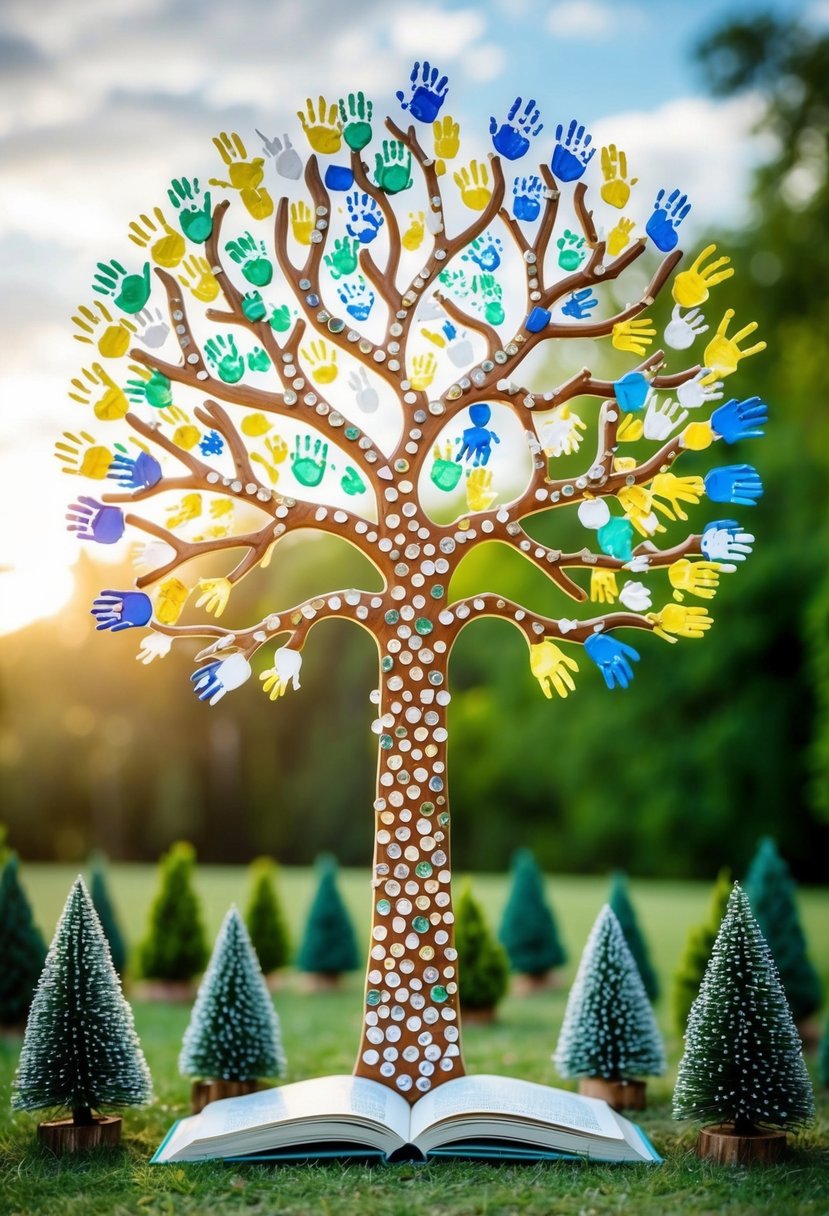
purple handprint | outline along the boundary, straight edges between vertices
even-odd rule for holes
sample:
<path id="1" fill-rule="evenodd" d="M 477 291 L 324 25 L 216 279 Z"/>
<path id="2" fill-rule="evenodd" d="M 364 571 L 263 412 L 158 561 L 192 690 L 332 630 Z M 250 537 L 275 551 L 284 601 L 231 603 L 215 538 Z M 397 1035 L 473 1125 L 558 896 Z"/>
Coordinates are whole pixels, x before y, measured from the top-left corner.
<path id="1" fill-rule="evenodd" d="M 553 174 L 561 181 L 574 181 L 581 177 L 595 152 L 595 148 L 591 147 L 592 137 L 586 130 L 584 125 L 579 125 L 578 120 L 574 119 L 570 122 L 565 138 L 563 124 L 558 124 L 556 131 L 556 145 L 554 149 L 551 164 Z"/>
<path id="2" fill-rule="evenodd" d="M 162 469 L 157 459 L 142 450 L 136 458 L 130 458 L 122 444 L 116 444 L 116 453 L 109 467 L 108 478 L 116 480 L 121 487 L 128 489 L 150 488 L 158 483 L 162 477 Z"/>
<path id="3" fill-rule="evenodd" d="M 692 208 L 685 194 L 681 194 L 678 188 L 673 190 L 665 202 L 666 191 L 662 189 L 658 192 L 654 205 L 653 213 L 646 225 L 646 232 L 660 251 L 668 252 L 676 247 L 678 240 L 677 230 Z"/>
<path id="4" fill-rule="evenodd" d="M 109 630 L 117 632 L 127 629 L 146 625 L 152 617 L 152 602 L 145 593 L 131 591 L 105 590 L 93 601 L 91 612 L 97 619 L 96 630 Z"/>
<path id="5" fill-rule="evenodd" d="M 125 528 L 123 512 L 118 507 L 107 506 L 88 496 L 79 496 L 78 500 L 70 505 L 67 515 L 67 530 L 75 532 L 80 540 L 91 540 L 97 543 L 108 544 L 116 543 L 123 535 Z"/>
<path id="6" fill-rule="evenodd" d="M 504 122 L 499 126 L 495 116 L 490 117 L 490 132 L 493 144 L 497 152 L 510 160 L 517 160 L 526 153 L 530 145 L 530 138 L 538 135 L 543 128 L 540 118 L 540 112 L 534 99 L 528 101 L 522 113 L 518 113 L 523 99 L 518 95 L 513 103 Z"/>
<path id="7" fill-rule="evenodd" d="M 448 78 L 444 76 L 439 78 L 439 68 L 431 67 L 428 61 L 422 63 L 415 61 L 410 78 L 410 97 L 406 101 L 404 91 L 397 91 L 396 96 L 403 109 L 408 109 L 413 117 L 424 123 L 431 123 L 436 119 L 448 92 Z"/>

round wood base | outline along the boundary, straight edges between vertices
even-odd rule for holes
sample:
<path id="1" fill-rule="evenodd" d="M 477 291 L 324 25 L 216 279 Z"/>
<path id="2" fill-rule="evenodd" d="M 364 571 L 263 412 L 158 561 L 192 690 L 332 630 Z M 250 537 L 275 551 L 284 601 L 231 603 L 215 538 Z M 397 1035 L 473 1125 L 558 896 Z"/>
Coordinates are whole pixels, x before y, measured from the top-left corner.
<path id="1" fill-rule="evenodd" d="M 638 1080 L 626 1080 L 612 1081 L 597 1077 L 582 1077 L 579 1083 L 579 1093 L 584 1096 L 603 1099 L 615 1111 L 630 1110 L 642 1110 L 646 1108 L 646 1083 Z"/>
<path id="2" fill-rule="evenodd" d="M 38 1126 L 38 1140 L 56 1156 L 67 1154 L 83 1152 L 101 1147 L 116 1147 L 120 1141 L 122 1122 L 121 1117 L 109 1116 L 100 1116 L 88 1125 L 79 1125 L 74 1123 L 71 1117 L 63 1120 L 41 1122 Z"/>
<path id="3" fill-rule="evenodd" d="M 255 1092 L 264 1087 L 257 1079 L 243 1081 L 239 1080 L 214 1079 L 203 1081 L 193 1081 L 191 1093 L 191 1105 L 193 1113 L 199 1113 L 208 1103 L 225 1098 L 235 1097 Z"/>
<path id="4" fill-rule="evenodd" d="M 700 1130 L 696 1149 L 698 1157 L 721 1164 L 747 1165 L 754 1164 L 773 1164 L 779 1162 L 785 1154 L 787 1145 L 786 1132 L 761 1130 L 748 1134 L 736 1134 L 730 1124 L 708 1126 Z"/>

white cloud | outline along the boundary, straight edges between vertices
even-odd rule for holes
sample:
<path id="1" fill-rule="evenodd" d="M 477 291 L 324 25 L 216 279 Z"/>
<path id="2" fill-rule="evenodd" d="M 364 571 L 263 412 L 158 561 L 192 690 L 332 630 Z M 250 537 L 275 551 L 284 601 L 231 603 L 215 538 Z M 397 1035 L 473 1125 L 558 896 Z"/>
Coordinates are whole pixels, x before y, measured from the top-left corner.
<path id="1" fill-rule="evenodd" d="M 604 41 L 623 29 L 627 31 L 647 24 L 647 17 L 643 8 L 633 4 L 606 3 L 601 0 L 563 0 L 550 8 L 547 19 L 547 26 L 553 36 L 568 39 L 591 41 Z"/>
<path id="2" fill-rule="evenodd" d="M 806 21 L 814 25 L 824 27 L 829 25 L 829 0 L 814 0 L 806 9 L 804 15 Z"/>
<path id="3" fill-rule="evenodd" d="M 428 7 L 420 5 L 395 6 L 390 28 L 390 41 L 395 50 L 413 55 L 424 54 L 441 59 L 454 59 L 465 52 L 484 32 L 487 24 L 480 12 L 474 9 L 465 9 L 450 11 L 437 7 Z"/>
<path id="4" fill-rule="evenodd" d="M 464 66 L 466 73 L 471 80 L 482 83 L 491 81 L 501 75 L 505 67 L 506 57 L 503 49 L 492 43 L 485 43 L 474 47 L 465 55 Z"/>

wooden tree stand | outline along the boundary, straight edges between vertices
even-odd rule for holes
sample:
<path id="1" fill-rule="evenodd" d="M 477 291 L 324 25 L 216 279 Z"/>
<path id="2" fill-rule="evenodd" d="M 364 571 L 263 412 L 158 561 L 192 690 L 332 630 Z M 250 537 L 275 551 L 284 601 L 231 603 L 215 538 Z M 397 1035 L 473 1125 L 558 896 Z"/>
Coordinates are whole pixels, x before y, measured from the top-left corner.
<path id="1" fill-rule="evenodd" d="M 38 1140 L 56 1156 L 82 1152 L 103 1147 L 114 1148 L 120 1143 L 122 1118 L 114 1116 L 101 1116 L 96 1118 L 89 1124 L 76 1124 L 71 1117 L 60 1120 L 41 1122 L 38 1126 Z"/>
<path id="2" fill-rule="evenodd" d="M 597 1077 L 582 1077 L 579 1083 L 579 1093 L 586 1096 L 605 1100 L 611 1108 L 617 1111 L 628 1110 L 643 1110 L 647 1107 L 646 1092 L 646 1082 L 637 1080 L 608 1080 Z"/>
<path id="3" fill-rule="evenodd" d="M 247 1080 L 212 1079 L 203 1081 L 193 1081 L 191 1093 L 191 1106 L 194 1114 L 199 1113 L 208 1103 L 225 1098 L 234 1097 L 255 1092 L 265 1087 L 257 1079 Z"/>
<path id="4" fill-rule="evenodd" d="M 787 1145 L 786 1132 L 761 1129 L 745 1134 L 736 1134 L 731 1124 L 720 1124 L 702 1128 L 699 1133 L 696 1149 L 698 1157 L 721 1164 L 745 1165 L 756 1164 L 773 1164 L 779 1162 L 785 1154 Z"/>

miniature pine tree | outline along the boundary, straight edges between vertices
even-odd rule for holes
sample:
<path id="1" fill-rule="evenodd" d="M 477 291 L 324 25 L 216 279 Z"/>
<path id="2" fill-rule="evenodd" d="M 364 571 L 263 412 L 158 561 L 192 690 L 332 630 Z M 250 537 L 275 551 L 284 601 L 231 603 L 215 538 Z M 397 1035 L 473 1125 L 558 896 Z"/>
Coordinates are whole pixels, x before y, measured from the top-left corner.
<path id="1" fill-rule="evenodd" d="M 647 944 L 638 922 L 629 894 L 626 875 L 618 870 L 612 876 L 608 902 L 616 916 L 628 946 L 636 962 L 646 992 L 652 1003 L 659 997 L 659 982 L 651 961 Z"/>
<path id="2" fill-rule="evenodd" d="M 675 1025 L 680 1035 L 684 1035 L 690 1009 L 698 993 L 728 901 L 731 889 L 730 872 L 724 868 L 719 874 L 712 893 L 708 919 L 692 929 L 688 937 L 684 955 L 674 978 L 673 1007 Z"/>
<path id="3" fill-rule="evenodd" d="M 95 854 L 91 860 L 90 893 L 93 904 L 100 920 L 103 931 L 109 945 L 113 964 L 117 973 L 123 977 L 126 963 L 126 946 L 109 892 L 104 869 L 104 858 L 99 854 Z"/>
<path id="4" fill-rule="evenodd" d="M 92 1122 L 92 1110 L 105 1106 L 140 1105 L 152 1098 L 151 1077 L 134 1028 L 132 1012 L 124 998 L 103 931 L 83 879 L 79 876 L 72 886 L 57 927 L 33 1001 L 13 1090 L 13 1106 L 17 1109 L 70 1108 L 75 1124 L 83 1125 Z"/>
<path id="5" fill-rule="evenodd" d="M 298 968 L 303 971 L 332 977 L 356 969 L 360 964 L 355 935 L 351 920 L 337 886 L 336 875 L 337 866 L 334 858 L 327 854 L 319 860 L 319 884 L 310 908 L 297 961 Z"/>
<path id="6" fill-rule="evenodd" d="M 664 1073 L 666 1065 L 662 1040 L 635 960 L 627 944 L 617 917 L 609 905 L 605 905 L 594 924 L 582 955 L 576 977 L 569 995 L 562 1026 L 553 1059 L 560 1074 L 565 1077 L 596 1077 L 611 1081 L 626 1080 Z"/>
<path id="7" fill-rule="evenodd" d="M 825 1088 L 829 1087 L 829 1017 L 827 1017 L 822 1036 L 820 1041 L 818 1055 L 818 1073 L 820 1085 Z"/>
<path id="8" fill-rule="evenodd" d="M 774 840 L 766 836 L 760 843 L 745 880 L 745 892 L 773 957 L 795 1021 L 803 1021 L 821 1006 L 821 985 L 816 971 L 808 956 L 805 938 L 797 909 L 796 888 L 787 864 L 778 852 Z"/>
<path id="9" fill-rule="evenodd" d="M 4 867 L 11 855 L 11 851 L 8 845 L 8 831 L 6 823 L 0 822 L 0 868 Z"/>
<path id="10" fill-rule="evenodd" d="M 42 936 L 34 921 L 31 907 L 19 878 L 17 856 L 11 853 L 0 874 L 0 1025 L 15 1026 L 26 1020 L 46 954 L 46 946 Z"/>
<path id="11" fill-rule="evenodd" d="M 251 865 L 252 888 L 245 918 L 248 931 L 263 973 L 267 975 L 285 966 L 290 956 L 290 942 L 286 923 L 274 884 L 276 867 L 271 858 L 260 858 Z"/>
<path id="12" fill-rule="evenodd" d="M 736 1134 L 747 1135 L 761 1127 L 783 1129 L 794 1128 L 810 1121 L 815 1110 L 811 1083 L 802 1057 L 800 1040 L 772 957 L 744 891 L 735 882 L 701 988 L 689 1016 L 684 1055 L 681 1059 L 674 1096 L 674 1118 L 733 1125 Z"/>
<path id="13" fill-rule="evenodd" d="M 506 950 L 512 970 L 533 976 L 542 976 L 554 968 L 562 966 L 566 959 L 566 953 L 561 943 L 555 918 L 551 908 L 545 899 L 543 877 L 531 850 L 521 849 L 516 852 L 513 861 L 513 878 L 499 933 L 500 940 Z"/>
<path id="14" fill-rule="evenodd" d="M 506 993 L 508 983 L 509 965 L 505 949 L 495 938 L 487 925 L 481 906 L 472 895 L 471 889 L 468 884 L 462 891 L 458 902 L 455 929 L 455 939 L 457 951 L 459 994 L 461 1008 L 467 1010 L 493 1010 Z"/>
<path id="15" fill-rule="evenodd" d="M 244 1080 L 281 1076 L 285 1068 L 279 1024 L 258 960 L 240 913 L 233 905 L 226 916 L 216 939 L 208 967 L 202 980 L 183 1041 L 179 1062 L 179 1072 L 190 1077 Z"/>
<path id="16" fill-rule="evenodd" d="M 187 981 L 203 970 L 207 959 L 207 949 L 199 905 L 192 883 L 195 854 L 193 847 L 185 842 L 177 842 L 161 860 L 159 888 L 151 909 L 148 935 L 141 947 L 140 958 L 142 974 L 149 978 L 170 981 Z"/>

